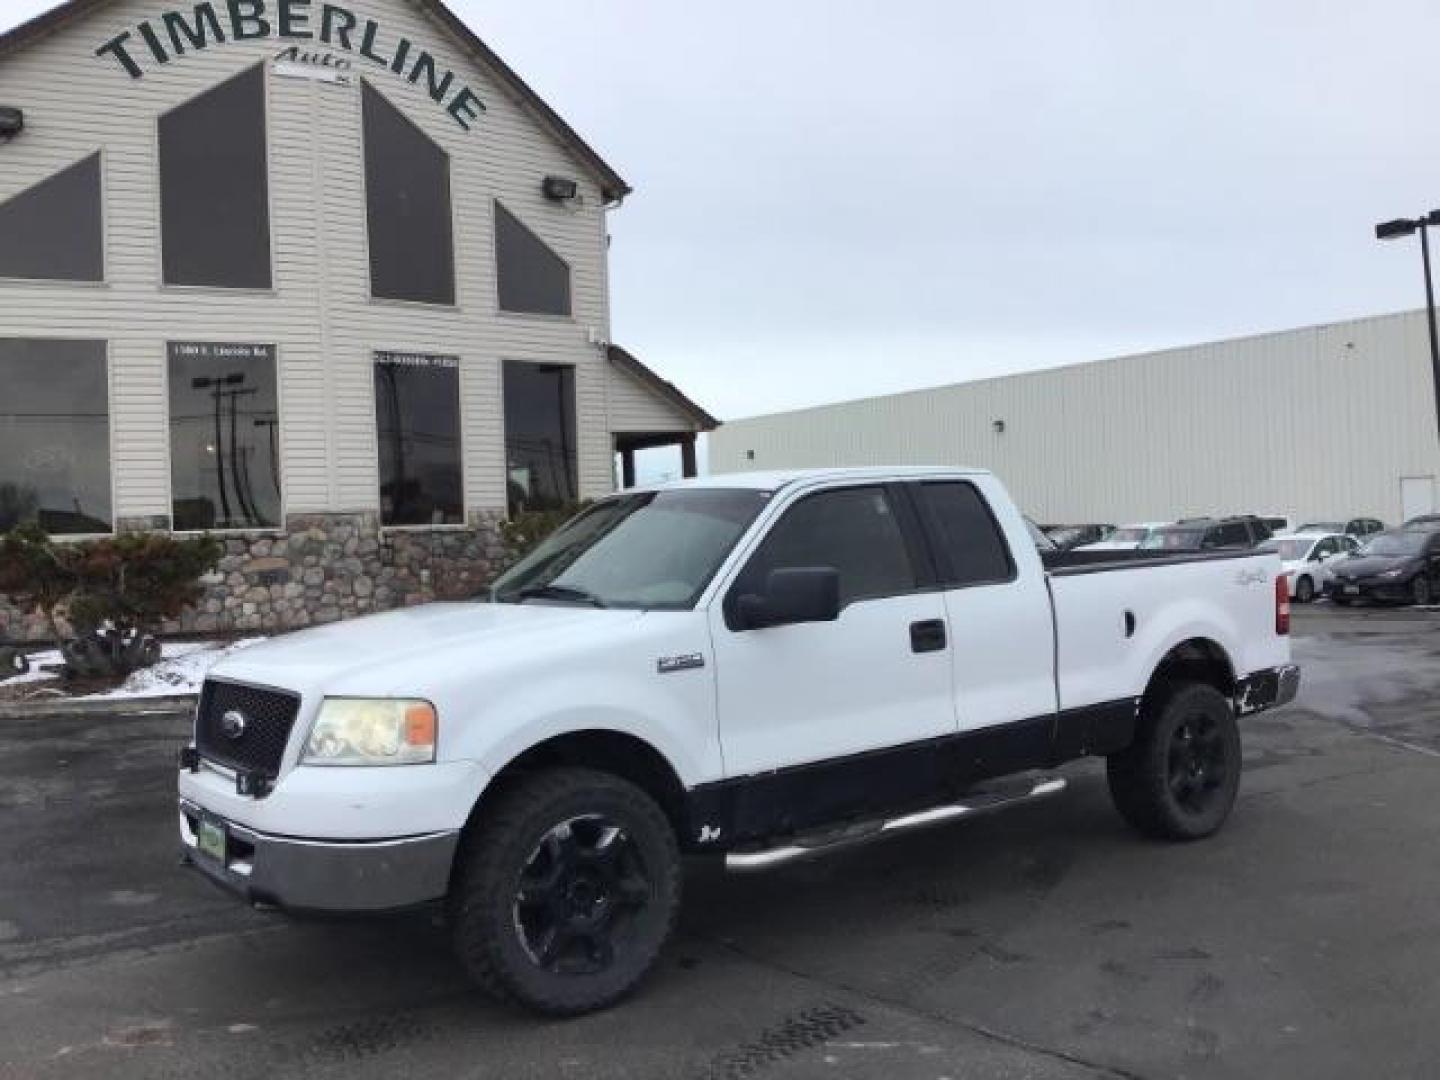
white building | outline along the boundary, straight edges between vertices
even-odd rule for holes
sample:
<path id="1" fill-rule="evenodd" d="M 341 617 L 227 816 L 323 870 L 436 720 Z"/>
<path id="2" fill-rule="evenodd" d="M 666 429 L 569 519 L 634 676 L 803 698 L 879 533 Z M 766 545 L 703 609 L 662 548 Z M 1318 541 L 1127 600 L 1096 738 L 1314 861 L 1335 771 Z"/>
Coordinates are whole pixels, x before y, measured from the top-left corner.
<path id="1" fill-rule="evenodd" d="M 156 528 L 227 533 L 226 584 L 216 583 L 194 621 L 199 629 L 282 627 L 439 595 L 473 593 L 496 553 L 498 520 L 519 507 L 546 507 L 604 494 L 616 486 L 616 457 L 650 445 L 681 444 L 692 469 L 694 436 L 714 421 L 629 354 L 610 346 L 606 216 L 631 190 L 624 180 L 439 0 L 71 0 L 0 36 L 0 529 L 31 518 L 58 534 Z"/>
<path id="2" fill-rule="evenodd" d="M 1372 516 L 1391 523 L 1435 508 L 1440 449 L 1427 331 L 1423 312 L 1411 312 L 1310 327 L 731 421 L 709 437 L 709 464 L 713 472 L 805 466 L 930 463 L 975 465 L 992 469 L 1005 480 L 1032 518 L 1045 521 L 1116 522 L 1244 512 L 1289 514 L 1303 519 Z"/>

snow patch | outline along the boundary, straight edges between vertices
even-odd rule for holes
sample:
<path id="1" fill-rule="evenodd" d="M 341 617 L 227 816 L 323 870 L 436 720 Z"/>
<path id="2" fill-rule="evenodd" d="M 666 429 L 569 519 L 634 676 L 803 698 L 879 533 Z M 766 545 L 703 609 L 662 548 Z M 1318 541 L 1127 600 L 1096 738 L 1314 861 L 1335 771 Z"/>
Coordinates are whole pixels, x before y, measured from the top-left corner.
<path id="1" fill-rule="evenodd" d="M 264 637 L 252 637 L 229 643 L 203 642 L 171 642 L 162 644 L 162 659 L 156 665 L 133 672 L 121 686 L 112 690 L 70 698 L 77 701 L 131 699 L 198 694 L 207 672 L 217 662 L 248 646 L 264 641 Z M 63 663 L 59 651 L 53 649 L 29 654 L 30 672 L 5 681 L 6 688 L 31 683 L 54 682 L 59 686 L 57 671 L 44 669 L 48 666 L 57 667 Z"/>

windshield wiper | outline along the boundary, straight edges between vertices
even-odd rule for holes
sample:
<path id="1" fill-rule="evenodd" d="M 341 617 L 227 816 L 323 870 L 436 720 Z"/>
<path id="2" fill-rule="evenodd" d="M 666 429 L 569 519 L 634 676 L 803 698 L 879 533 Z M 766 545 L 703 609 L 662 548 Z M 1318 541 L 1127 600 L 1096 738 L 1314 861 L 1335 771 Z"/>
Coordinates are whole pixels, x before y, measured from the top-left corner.
<path id="1" fill-rule="evenodd" d="M 605 608 L 606 604 L 598 597 L 584 590 L 552 584 L 524 587 L 516 595 L 518 601 L 529 599 L 550 599 L 581 602 L 599 608 Z"/>

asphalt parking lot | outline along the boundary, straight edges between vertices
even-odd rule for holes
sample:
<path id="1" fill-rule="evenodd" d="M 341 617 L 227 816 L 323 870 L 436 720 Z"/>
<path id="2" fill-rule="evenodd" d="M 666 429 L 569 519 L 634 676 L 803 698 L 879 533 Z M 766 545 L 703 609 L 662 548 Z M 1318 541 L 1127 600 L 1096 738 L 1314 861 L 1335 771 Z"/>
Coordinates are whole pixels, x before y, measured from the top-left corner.
<path id="1" fill-rule="evenodd" d="M 711 1077 L 1062 1078 L 1101 1077 L 1405 1077 L 1432 1074 L 1440 1046 L 1440 614 L 1316 608 L 1297 615 L 1296 653 L 1306 672 L 1297 704 L 1245 722 L 1247 765 L 1240 803 L 1227 829 L 1211 842 L 1175 847 L 1138 840 L 1119 823 L 1094 762 L 1067 769 L 1073 785 L 1056 799 L 759 877 L 725 878 L 699 866 L 691 876 L 682 933 L 639 996 L 607 1014 L 547 1023 L 493 1004 L 469 990 L 450 961 L 443 932 L 427 915 L 376 922 L 301 923 L 245 910 L 175 863 L 172 761 L 186 718 L 0 720 L 0 1077 Z"/>

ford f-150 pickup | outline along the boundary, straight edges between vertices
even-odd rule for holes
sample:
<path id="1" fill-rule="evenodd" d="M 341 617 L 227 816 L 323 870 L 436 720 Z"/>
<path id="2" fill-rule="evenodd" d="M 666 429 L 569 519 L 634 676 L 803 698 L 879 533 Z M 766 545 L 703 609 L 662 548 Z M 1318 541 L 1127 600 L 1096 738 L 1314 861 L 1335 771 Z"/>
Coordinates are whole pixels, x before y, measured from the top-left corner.
<path id="1" fill-rule="evenodd" d="M 1238 717 L 1291 700 L 1300 674 L 1290 662 L 1288 586 L 1274 554 L 1048 553 L 1042 558 L 1002 484 L 983 470 L 902 467 L 720 476 L 619 493 L 591 505 L 496 580 L 483 598 L 400 610 L 283 636 L 234 654 L 211 670 L 198 703 L 193 742 L 180 753 L 179 831 L 187 862 L 252 903 L 294 911 L 371 912 L 443 901 L 459 960 L 479 984 L 541 1012 L 567 1015 L 608 1005 L 634 987 L 656 960 L 674 926 L 682 892 L 682 854 L 714 852 L 733 870 L 755 870 L 1061 790 L 1065 779 L 1047 771 L 1084 756 L 1105 756 L 1109 788 L 1119 813 L 1143 834 L 1190 841 L 1216 832 L 1233 807 L 1242 769 Z"/>

